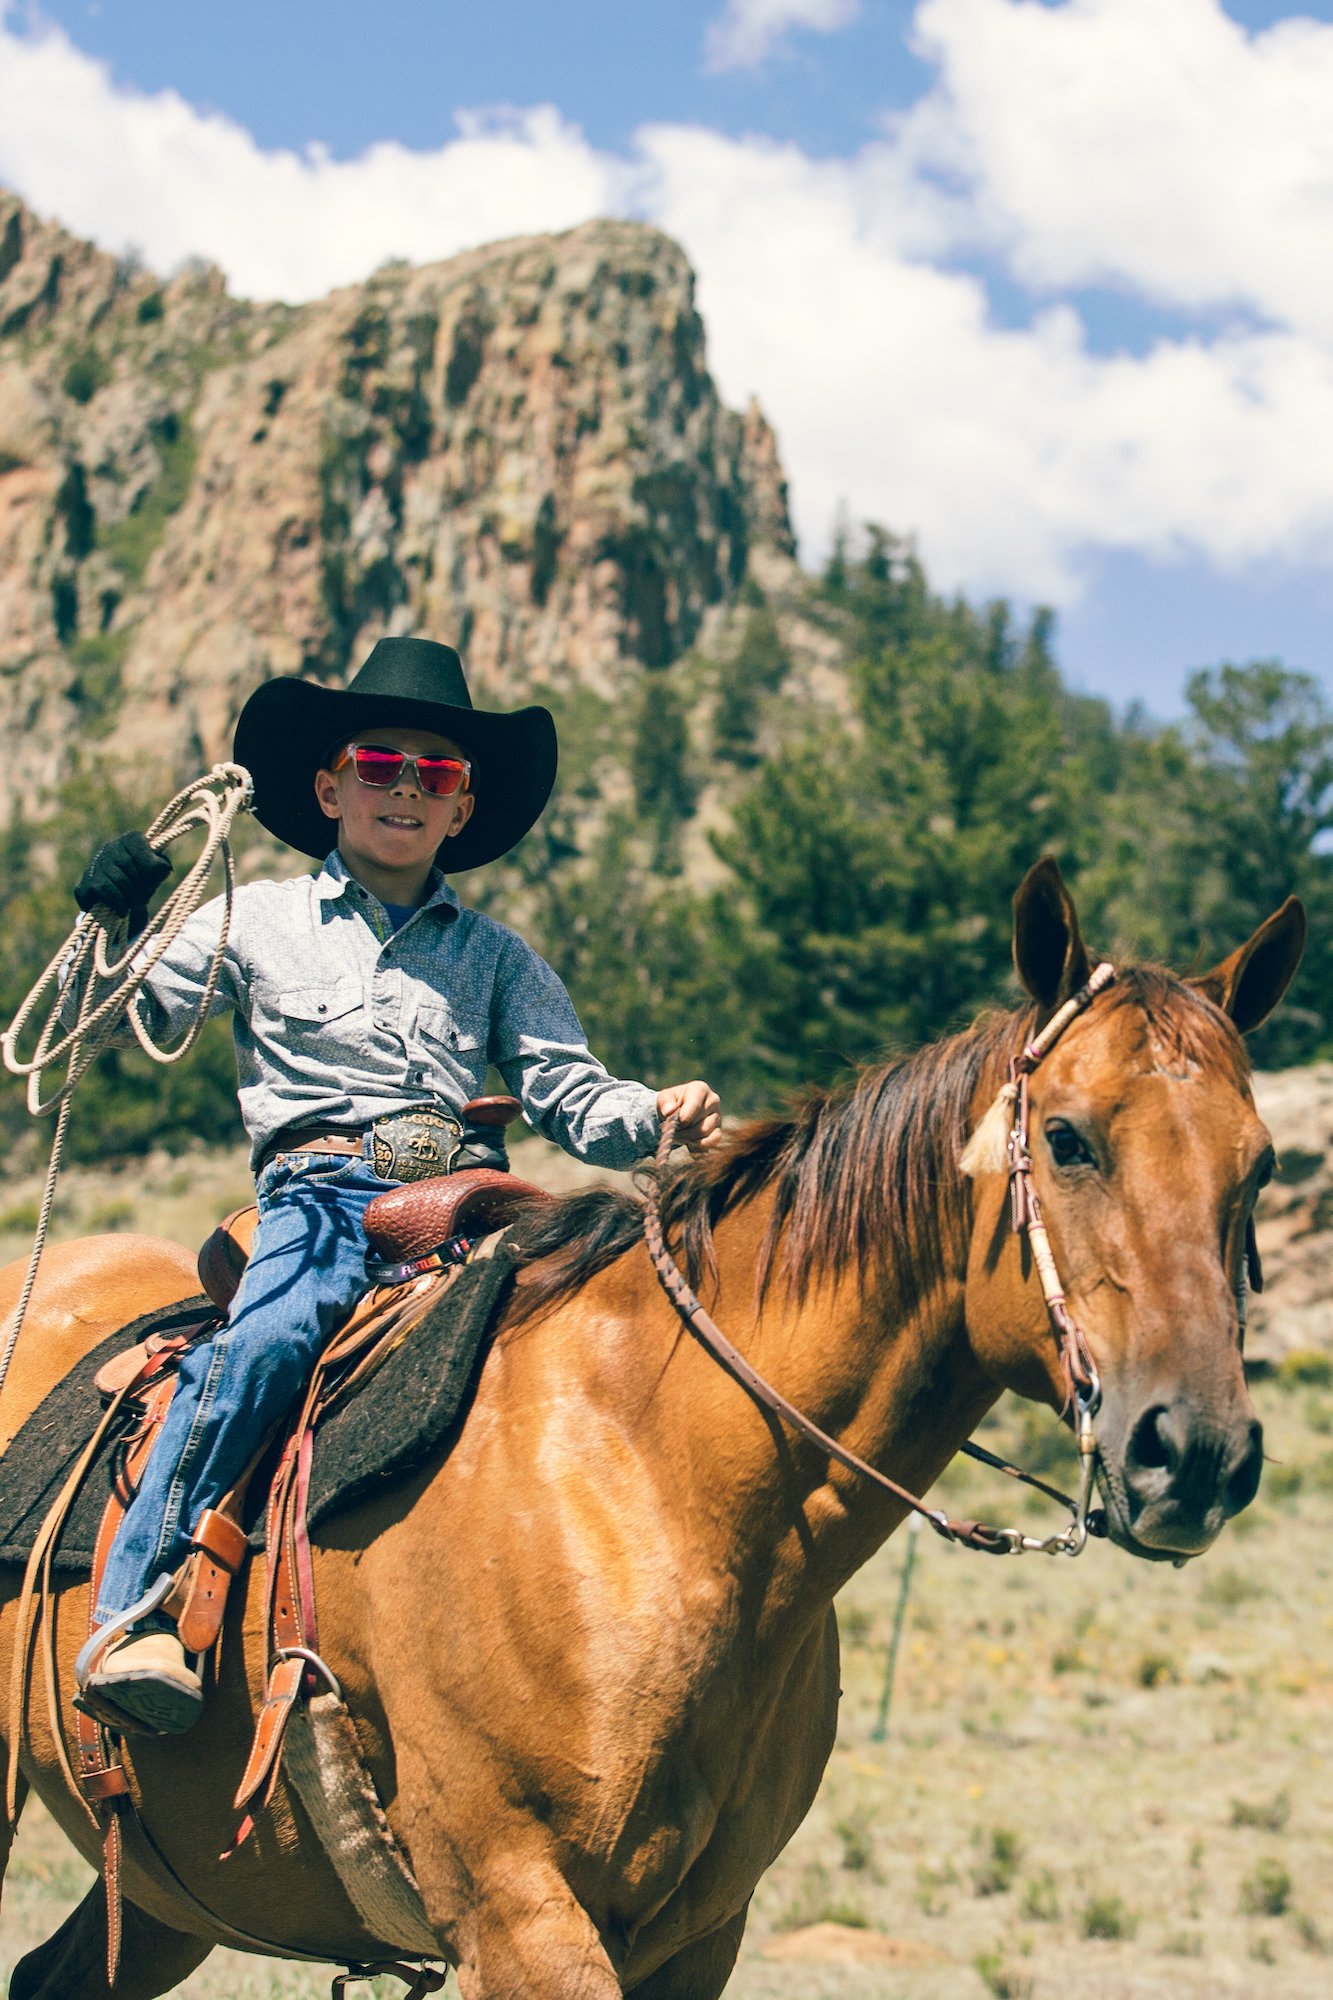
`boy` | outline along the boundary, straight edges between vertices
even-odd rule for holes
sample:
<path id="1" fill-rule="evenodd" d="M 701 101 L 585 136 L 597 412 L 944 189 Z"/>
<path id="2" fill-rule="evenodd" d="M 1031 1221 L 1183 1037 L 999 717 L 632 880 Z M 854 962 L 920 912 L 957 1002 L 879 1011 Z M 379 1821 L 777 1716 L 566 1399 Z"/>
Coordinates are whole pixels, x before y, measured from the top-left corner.
<path id="1" fill-rule="evenodd" d="M 241 1106 L 257 1178 L 259 1218 L 251 1257 L 225 1327 L 186 1354 L 167 1420 L 107 1561 L 95 1613 L 102 1639 L 84 1682 L 136 1725 L 175 1734 L 191 1726 L 202 1705 L 201 1683 L 169 1621 L 154 1609 L 157 1587 L 185 1558 L 197 1518 L 230 1490 L 262 1436 L 298 1394 L 319 1352 L 367 1286 L 362 1214 L 373 1197 L 403 1180 L 446 1170 L 463 1135 L 458 1116 L 494 1061 L 533 1126 L 585 1161 L 623 1168 L 654 1149 L 663 1117 L 676 1110 L 685 1144 L 705 1148 L 719 1133 L 719 1099 L 702 1080 L 658 1091 L 611 1077 L 590 1053 L 566 992 L 552 969 L 508 928 L 462 907 L 439 870 L 477 867 L 506 853 L 541 815 L 556 776 L 555 724 L 543 707 L 503 713 L 474 710 L 457 653 L 422 638 L 382 639 L 346 691 L 285 677 L 260 686 L 240 714 L 233 753 L 255 779 L 255 814 L 272 834 L 324 863 L 318 875 L 240 887 L 214 1009 L 233 1008 Z M 221 898 L 193 916 L 146 986 L 149 1016 L 157 1031 L 180 1028 L 196 1009 L 221 922 Z M 138 912 L 170 870 L 138 834 L 101 848 L 74 892 L 82 907 Z"/>

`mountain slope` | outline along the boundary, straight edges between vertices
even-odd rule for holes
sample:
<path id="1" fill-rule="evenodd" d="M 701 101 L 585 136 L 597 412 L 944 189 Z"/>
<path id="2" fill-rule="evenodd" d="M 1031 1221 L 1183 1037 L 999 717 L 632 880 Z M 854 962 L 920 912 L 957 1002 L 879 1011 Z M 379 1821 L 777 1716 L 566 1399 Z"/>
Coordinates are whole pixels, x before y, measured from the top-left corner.
<path id="1" fill-rule="evenodd" d="M 597 221 L 560 236 L 512 240 L 419 269 L 397 264 L 303 309 L 233 300 L 216 270 L 188 268 L 166 284 L 39 219 L 15 198 L 0 196 L 0 716 L 21 748 L 4 779 L 31 792 L 63 775 L 78 743 L 101 743 L 166 776 L 221 755 L 244 694 L 273 672 L 344 677 L 382 631 L 417 630 L 460 644 L 482 701 L 506 702 L 538 684 L 616 694 L 625 660 L 664 668 L 724 614 L 761 551 L 772 573 L 790 569 L 794 549 L 775 439 L 756 406 L 742 417 L 723 408 L 709 374 L 689 266 L 676 244 L 643 224 Z"/>

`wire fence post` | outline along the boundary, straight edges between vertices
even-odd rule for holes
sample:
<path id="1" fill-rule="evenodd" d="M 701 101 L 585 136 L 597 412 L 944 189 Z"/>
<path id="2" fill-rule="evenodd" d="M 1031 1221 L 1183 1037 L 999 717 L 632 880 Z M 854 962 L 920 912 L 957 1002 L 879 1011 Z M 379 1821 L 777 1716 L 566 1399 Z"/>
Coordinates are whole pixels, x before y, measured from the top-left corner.
<path id="1" fill-rule="evenodd" d="M 915 1513 L 909 1518 L 906 1550 L 902 1567 L 893 1627 L 890 1640 L 876 1725 L 872 1733 L 872 1740 L 879 1742 L 885 1741 L 897 1662 L 909 1595 L 919 1533 L 922 1525 L 922 1517 Z"/>

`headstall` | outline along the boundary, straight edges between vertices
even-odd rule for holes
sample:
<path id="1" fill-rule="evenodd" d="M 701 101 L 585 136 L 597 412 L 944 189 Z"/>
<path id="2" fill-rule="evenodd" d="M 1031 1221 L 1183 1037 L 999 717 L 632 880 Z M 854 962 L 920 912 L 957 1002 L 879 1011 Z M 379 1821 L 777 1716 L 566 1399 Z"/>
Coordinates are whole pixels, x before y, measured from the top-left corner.
<path id="1" fill-rule="evenodd" d="M 1097 966 L 1086 983 L 1054 1013 L 1043 1029 L 1009 1063 L 1009 1077 L 962 1156 L 962 1170 L 968 1174 L 1004 1166 L 1009 1178 L 1013 1232 L 1027 1237 L 1057 1343 L 1069 1401 L 1094 1411 L 1100 1400 L 1100 1382 L 1086 1337 L 1068 1309 L 1034 1182 L 1030 1140 L 1030 1078 L 1069 1027 L 1115 979 L 1114 967 L 1106 961 Z M 991 1135 L 1002 1118 L 1009 1124 L 1002 1158 L 996 1158 Z"/>

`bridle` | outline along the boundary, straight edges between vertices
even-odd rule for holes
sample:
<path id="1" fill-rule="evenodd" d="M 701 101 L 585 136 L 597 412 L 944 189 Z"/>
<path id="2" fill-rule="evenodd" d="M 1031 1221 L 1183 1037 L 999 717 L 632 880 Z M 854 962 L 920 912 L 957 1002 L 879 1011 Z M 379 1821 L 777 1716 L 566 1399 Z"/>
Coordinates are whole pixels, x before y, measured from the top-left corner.
<path id="1" fill-rule="evenodd" d="M 1100 1379 L 1085 1335 L 1071 1314 L 1060 1280 L 1034 1181 L 1030 1141 L 1030 1078 L 1070 1024 L 1115 980 L 1113 965 L 1104 961 L 1009 1065 L 1009 1078 L 991 1111 L 1003 1106 L 1012 1115 L 1005 1148 L 1013 1232 L 1027 1237 L 1055 1335 L 1066 1386 L 1066 1399 L 1077 1411 L 1085 1404 L 1093 1415 L 1101 1400 Z"/>
<path id="2" fill-rule="evenodd" d="M 1079 1490 L 1074 1498 L 968 1440 L 964 1453 L 1068 1506 L 1072 1519 L 1062 1531 L 1044 1538 L 1025 1535 L 1021 1530 L 954 1518 L 928 1504 L 825 1432 L 766 1380 L 723 1333 L 695 1295 L 666 1246 L 659 1209 L 660 1188 L 679 1122 L 673 1114 L 664 1121 L 656 1158 L 657 1173 L 646 1200 L 644 1226 L 646 1244 L 660 1282 L 684 1323 L 719 1364 L 762 1406 L 841 1465 L 923 1517 L 944 1538 L 980 1552 L 1002 1555 L 1027 1553 L 1078 1556 L 1090 1537 L 1108 1533 L 1104 1513 L 1092 1508 L 1097 1449 L 1093 1424 L 1101 1399 L 1100 1380 L 1086 1337 L 1068 1309 L 1033 1180 L 1029 1132 L 1029 1079 L 1067 1028 L 1115 979 L 1114 967 L 1104 962 L 1009 1064 L 1009 1076 L 962 1157 L 965 1173 L 991 1163 L 1008 1171 L 1013 1230 L 1027 1238 L 1054 1332 L 1079 1452 Z M 996 1137 L 1001 1141 L 999 1161 L 990 1159 Z"/>

